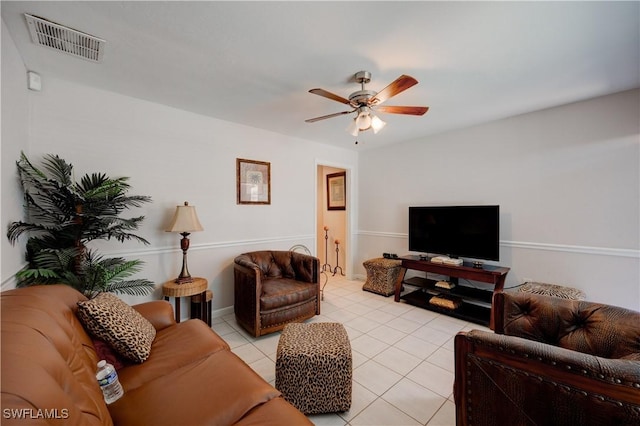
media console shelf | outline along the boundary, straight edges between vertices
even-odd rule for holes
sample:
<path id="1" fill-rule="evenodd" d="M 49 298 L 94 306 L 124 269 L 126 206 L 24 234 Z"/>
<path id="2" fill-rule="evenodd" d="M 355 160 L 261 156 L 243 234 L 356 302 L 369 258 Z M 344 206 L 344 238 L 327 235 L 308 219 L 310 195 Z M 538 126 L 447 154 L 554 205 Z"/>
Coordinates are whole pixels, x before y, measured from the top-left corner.
<path id="1" fill-rule="evenodd" d="M 510 268 L 483 264 L 482 268 L 474 267 L 472 263 L 466 262 L 459 266 L 431 262 L 430 259 L 421 260 L 419 256 L 408 255 L 399 258 L 402 262 L 400 271 L 395 286 L 395 301 L 405 300 L 407 303 L 458 318 L 494 328 L 492 305 L 493 294 L 503 291 L 506 276 Z M 446 276 L 457 285 L 451 289 L 440 288 L 435 286 L 437 281 L 419 277 L 413 277 L 405 280 L 406 270 L 416 270 Z M 456 309 L 443 308 L 430 303 L 430 299 L 438 295 L 446 295 L 453 296 L 462 301 L 461 306 Z M 483 289 L 458 284 L 460 278 L 491 285 L 492 288 Z M 418 290 L 402 294 L 403 284 L 419 287 Z"/>

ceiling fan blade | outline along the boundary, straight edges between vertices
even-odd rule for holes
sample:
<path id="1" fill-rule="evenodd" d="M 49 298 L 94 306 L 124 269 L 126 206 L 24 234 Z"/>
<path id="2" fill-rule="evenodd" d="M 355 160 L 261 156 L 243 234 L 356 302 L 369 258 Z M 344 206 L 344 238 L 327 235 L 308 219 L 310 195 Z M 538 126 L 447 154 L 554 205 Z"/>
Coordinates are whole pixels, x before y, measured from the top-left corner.
<path id="1" fill-rule="evenodd" d="M 419 115 L 424 115 L 428 111 L 429 107 L 415 106 L 379 106 L 374 109 L 378 112 L 398 114 Z"/>
<path id="2" fill-rule="evenodd" d="M 313 94 L 314 94 L 342 103 L 346 104 L 350 104 L 349 100 L 340 96 L 319 88 L 315 88 L 308 91 Z"/>
<path id="3" fill-rule="evenodd" d="M 335 117 L 342 115 L 351 113 L 355 111 L 356 110 L 352 110 L 350 111 L 346 111 L 340 112 L 318 117 L 305 120 L 305 122 L 310 123 L 316 122 L 322 120 Z"/>
<path id="4" fill-rule="evenodd" d="M 416 79 L 407 75 L 402 75 L 382 90 L 369 100 L 369 105 L 373 106 L 377 105 L 398 94 L 404 91 L 418 83 Z"/>

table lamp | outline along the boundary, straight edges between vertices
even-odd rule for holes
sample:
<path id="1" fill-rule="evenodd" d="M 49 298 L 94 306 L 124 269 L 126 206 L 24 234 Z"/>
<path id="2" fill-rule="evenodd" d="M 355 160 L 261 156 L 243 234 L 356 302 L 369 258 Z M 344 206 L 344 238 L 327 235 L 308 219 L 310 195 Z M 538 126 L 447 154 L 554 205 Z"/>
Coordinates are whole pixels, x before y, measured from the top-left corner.
<path id="1" fill-rule="evenodd" d="M 174 282 L 181 284 L 193 282 L 187 266 L 187 251 L 189 247 L 189 241 L 188 237 L 191 232 L 203 231 L 203 228 L 199 221 L 196 213 L 195 206 L 189 206 L 188 202 L 185 201 L 183 206 L 177 206 L 175 214 L 170 225 L 164 230 L 167 232 L 176 232 L 182 235 L 180 245 L 183 252 L 183 260 L 182 269 L 179 276 Z"/>

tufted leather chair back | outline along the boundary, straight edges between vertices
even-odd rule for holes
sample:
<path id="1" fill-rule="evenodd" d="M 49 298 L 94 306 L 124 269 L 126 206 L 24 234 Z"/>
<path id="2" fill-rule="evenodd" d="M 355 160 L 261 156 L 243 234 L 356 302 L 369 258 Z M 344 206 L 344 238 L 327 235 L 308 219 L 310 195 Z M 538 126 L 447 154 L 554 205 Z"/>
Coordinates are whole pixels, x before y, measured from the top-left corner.
<path id="1" fill-rule="evenodd" d="M 640 313 L 618 307 L 590 302 L 563 299 L 549 296 L 534 295 L 527 293 L 506 293 L 495 294 L 495 310 L 503 313 L 496 322 L 495 333 L 520 337 L 575 351 L 611 359 L 640 359 Z"/>
<path id="2" fill-rule="evenodd" d="M 252 264 L 258 265 L 260 270 L 262 279 L 281 278 L 286 278 L 306 282 L 313 282 L 314 278 L 314 258 L 305 254 L 289 251 L 270 251 L 259 251 L 242 254 L 236 259 L 236 263 L 247 265 Z"/>

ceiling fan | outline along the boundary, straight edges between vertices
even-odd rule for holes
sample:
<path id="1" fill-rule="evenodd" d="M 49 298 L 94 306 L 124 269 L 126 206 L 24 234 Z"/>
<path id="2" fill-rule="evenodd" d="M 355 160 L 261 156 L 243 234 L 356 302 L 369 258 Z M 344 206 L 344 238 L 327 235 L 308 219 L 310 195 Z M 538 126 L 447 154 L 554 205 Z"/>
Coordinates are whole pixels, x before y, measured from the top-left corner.
<path id="1" fill-rule="evenodd" d="M 365 89 L 365 84 L 370 82 L 371 73 L 367 71 L 360 71 L 354 75 L 355 81 L 361 84 L 361 89 L 351 94 L 348 99 L 319 88 L 309 90 L 309 92 L 350 106 L 353 109 L 305 120 L 305 122 L 310 123 L 355 112 L 357 114 L 346 130 L 355 137 L 359 132 L 372 129 L 375 134 L 387 124 L 374 114 L 373 111 L 386 113 L 416 115 L 424 115 L 430 108 L 419 106 L 382 106 L 381 104 L 390 98 L 404 91 L 418 83 L 416 79 L 407 75 L 402 75 L 378 93 Z"/>

